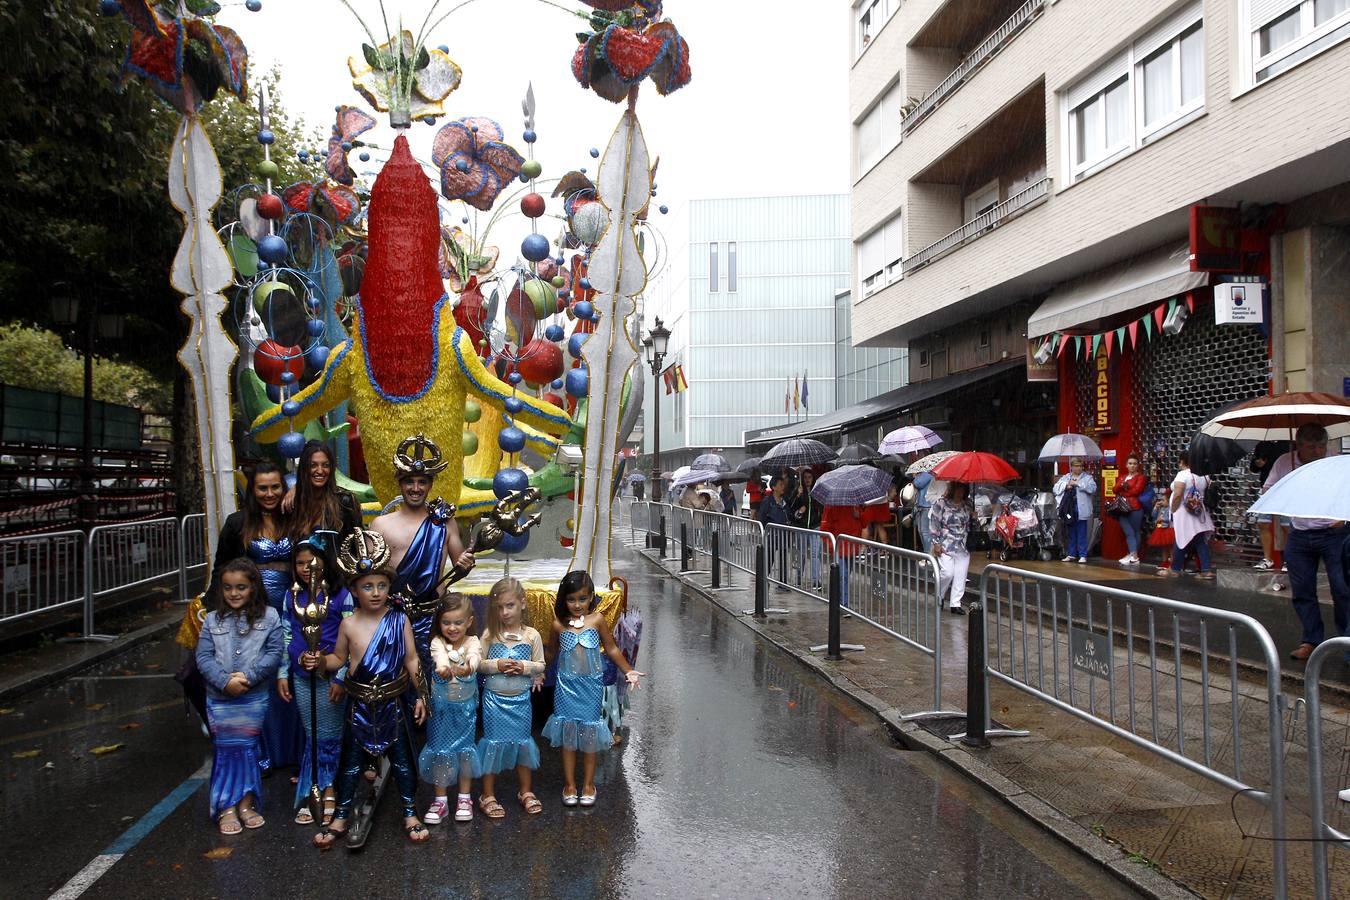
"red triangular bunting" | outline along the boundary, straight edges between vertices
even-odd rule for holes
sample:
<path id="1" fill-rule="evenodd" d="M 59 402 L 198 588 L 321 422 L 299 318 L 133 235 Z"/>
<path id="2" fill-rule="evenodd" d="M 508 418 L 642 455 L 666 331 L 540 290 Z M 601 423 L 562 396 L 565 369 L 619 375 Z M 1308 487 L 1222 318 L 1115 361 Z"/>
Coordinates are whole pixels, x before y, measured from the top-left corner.
<path id="1" fill-rule="evenodd" d="M 1164 305 L 1160 305 L 1153 310 L 1153 319 L 1158 329 L 1160 330 L 1163 324 L 1166 314 L 1166 309 Z"/>
<path id="2" fill-rule="evenodd" d="M 1115 336 L 1113 332 L 1106 332 L 1105 337 L 1106 351 L 1109 358 L 1114 350 L 1114 340 Z"/>
<path id="3" fill-rule="evenodd" d="M 1186 301 L 1188 312 L 1193 314 L 1195 310 L 1195 301 L 1193 292 L 1188 292 L 1186 295 Z"/>
<path id="4" fill-rule="evenodd" d="M 1130 338 L 1131 346 L 1136 349 L 1138 348 L 1137 333 L 1139 322 L 1137 321 L 1130 322 L 1128 326 L 1128 333 Z"/>

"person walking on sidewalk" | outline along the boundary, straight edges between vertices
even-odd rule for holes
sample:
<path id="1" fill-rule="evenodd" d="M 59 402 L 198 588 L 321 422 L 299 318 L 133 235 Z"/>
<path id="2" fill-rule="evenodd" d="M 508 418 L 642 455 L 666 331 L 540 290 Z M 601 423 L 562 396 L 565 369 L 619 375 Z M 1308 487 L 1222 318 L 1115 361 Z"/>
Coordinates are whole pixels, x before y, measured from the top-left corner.
<path id="1" fill-rule="evenodd" d="M 1289 574 L 1293 607 L 1302 624 L 1302 643 L 1289 654 L 1295 660 L 1306 660 L 1324 637 L 1324 625 L 1318 603 L 1317 569 L 1319 561 L 1325 565 L 1332 597 L 1334 618 L 1337 634 L 1350 635 L 1350 587 L 1347 583 L 1345 552 L 1347 543 L 1347 530 L 1345 521 L 1293 517 L 1284 553 Z M 1295 434 L 1295 450 L 1278 458 L 1263 488 L 1268 489 L 1296 467 L 1324 458 L 1327 453 L 1327 432 L 1321 425 L 1305 424 Z"/>
<path id="2" fill-rule="evenodd" d="M 933 554 L 937 559 L 939 568 L 938 601 L 950 591 L 949 610 L 955 614 L 965 614 L 962 604 L 970 562 L 967 539 L 974 510 L 969 498 L 969 486 L 962 482 L 951 482 L 944 497 L 934 502 L 930 510 L 930 524 Z"/>
<path id="3" fill-rule="evenodd" d="M 1126 459 L 1127 475 L 1116 484 L 1115 495 L 1124 498 L 1129 505 L 1129 513 L 1116 517 L 1126 537 L 1128 552 L 1119 562 L 1126 566 L 1136 566 L 1140 564 L 1139 554 L 1145 506 L 1140 497 L 1150 485 L 1148 478 L 1142 471 L 1139 456 L 1132 452 Z"/>
<path id="4" fill-rule="evenodd" d="M 1213 579 L 1214 573 L 1210 564 L 1208 541 L 1215 528 L 1213 520 L 1203 498 L 1211 479 L 1190 472 L 1188 453 L 1182 451 L 1179 455 L 1179 470 L 1172 483 L 1169 502 L 1175 535 L 1171 568 L 1160 567 L 1156 573 L 1161 577 L 1182 575 L 1187 554 L 1194 553 L 1200 562 L 1200 578 Z"/>
<path id="5" fill-rule="evenodd" d="M 1089 525 L 1093 516 L 1093 496 L 1098 488 L 1093 476 L 1085 471 L 1082 458 L 1075 457 L 1070 460 L 1070 471 L 1061 477 L 1054 486 L 1054 494 L 1059 503 L 1072 490 L 1076 505 L 1076 520 L 1066 523 L 1067 550 L 1063 562 L 1086 563 L 1089 549 Z"/>

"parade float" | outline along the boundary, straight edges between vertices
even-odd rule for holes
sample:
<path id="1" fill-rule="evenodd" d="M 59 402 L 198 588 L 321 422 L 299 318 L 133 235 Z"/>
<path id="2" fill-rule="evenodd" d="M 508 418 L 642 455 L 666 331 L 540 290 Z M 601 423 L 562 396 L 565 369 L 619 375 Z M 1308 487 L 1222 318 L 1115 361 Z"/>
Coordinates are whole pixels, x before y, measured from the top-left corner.
<path id="1" fill-rule="evenodd" d="M 623 585 L 610 570 L 610 515 L 622 472 L 621 448 L 640 414 L 643 366 L 637 364 L 638 298 L 659 260 L 659 236 L 649 227 L 655 167 L 636 114 L 640 86 L 648 80 L 664 95 L 689 82 L 689 48 L 656 0 L 586 0 L 570 72 L 581 87 L 623 108 L 593 173 L 582 167 L 547 181 L 536 158 L 535 97 L 524 80 L 523 129 L 514 139 L 496 118 L 453 110 L 453 93 L 466 75 L 431 35 L 457 8 L 426 0 L 422 32 L 366 28 L 367 39 L 349 58 L 351 86 L 333 86 L 336 100 L 353 88 L 363 104 L 337 103 L 328 145 L 299 153 L 313 177 L 280 185 L 265 96 L 248 97 L 247 54 L 239 35 L 212 21 L 220 7 L 208 0 L 126 0 L 101 4 L 132 22 L 125 77 L 140 79 L 182 114 L 168 173 L 169 195 L 186 225 L 171 276 L 193 328 L 178 357 L 191 376 L 206 493 L 206 538 L 212 553 L 220 524 L 236 507 L 241 468 L 251 459 L 272 458 L 291 470 L 307 439 L 325 440 L 335 453 L 341 486 L 356 495 L 367 520 L 399 501 L 392 457 L 409 434 L 424 434 L 445 452 L 447 464 L 435 487 L 467 533 L 479 519 L 517 515 L 522 526 L 541 509 L 504 507 L 504 497 L 539 497 L 544 523 L 533 531 L 506 529 L 489 560 L 460 589 L 481 593 L 504 570 L 526 583 L 535 619 L 548 621 L 558 577 L 568 569 L 586 569 L 602 591 L 601 608 L 614 627 L 627 608 Z M 198 113 L 221 89 L 247 99 L 259 110 L 257 181 L 227 187 Z M 437 127 L 429 158 L 417 159 L 406 136 L 416 122 Z"/>

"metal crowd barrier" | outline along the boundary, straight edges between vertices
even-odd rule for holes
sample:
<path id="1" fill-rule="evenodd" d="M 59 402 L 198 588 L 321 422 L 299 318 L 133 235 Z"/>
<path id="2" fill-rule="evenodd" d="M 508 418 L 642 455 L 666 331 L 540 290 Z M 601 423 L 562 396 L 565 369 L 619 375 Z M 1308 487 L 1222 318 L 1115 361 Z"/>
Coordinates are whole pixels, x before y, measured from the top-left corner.
<path id="1" fill-rule="evenodd" d="M 0 590 L 0 623 L 11 621 L 84 602 L 84 580 L 86 537 L 82 531 L 70 530 L 43 534 L 0 538 L 0 570 L 3 574 L 3 586 Z"/>
<path id="2" fill-rule="evenodd" d="M 836 558 L 835 536 L 829 532 L 772 524 L 764 525 L 764 541 L 767 552 L 767 572 L 769 581 L 778 586 L 825 602 L 829 602 L 829 583 L 830 567 Z"/>
<path id="3" fill-rule="evenodd" d="M 652 517 L 650 513 L 651 505 L 649 501 L 639 500 L 632 504 L 629 514 L 630 538 L 636 540 L 638 533 L 649 534 L 653 533 L 651 526 Z"/>
<path id="4" fill-rule="evenodd" d="M 711 541 L 715 533 L 717 541 L 718 555 L 722 563 L 752 575 L 756 572 L 756 561 L 760 551 L 765 546 L 765 527 L 761 522 L 737 516 L 709 511 L 700 511 L 695 518 L 704 520 L 707 531 L 705 538 L 708 545 L 706 551 L 711 557 Z"/>
<path id="5" fill-rule="evenodd" d="M 182 518 L 179 533 L 179 588 L 177 602 L 185 603 L 189 602 L 189 573 L 197 570 L 206 571 L 209 563 L 207 556 L 208 538 L 206 532 L 206 518 L 204 513 L 187 514 Z"/>
<path id="6" fill-rule="evenodd" d="M 1307 717 L 1307 745 L 1311 827 L 1315 896 L 1319 900 L 1328 900 L 1331 895 L 1327 844 L 1335 842 L 1343 849 L 1350 850 L 1350 837 L 1326 825 L 1326 808 L 1324 795 L 1322 729 L 1320 705 L 1320 682 L 1321 669 L 1327 658 L 1336 653 L 1350 653 L 1350 636 L 1330 638 L 1318 645 L 1307 661 L 1305 671 L 1305 698 Z"/>
<path id="7" fill-rule="evenodd" d="M 933 663 L 933 700 L 931 709 L 901 716 L 906 720 L 935 716 L 961 715 L 960 711 L 942 709 L 943 668 L 942 663 L 942 630 L 944 605 L 939 590 L 938 560 L 932 555 L 849 536 L 840 536 L 834 554 L 839 566 L 841 603 L 851 614 L 929 656 Z"/>
<path id="8" fill-rule="evenodd" d="M 85 640 L 111 640 L 112 636 L 96 634 L 94 630 L 94 610 L 97 597 L 171 576 L 178 577 L 181 568 L 180 545 L 182 526 L 177 518 L 162 518 L 137 523 L 97 526 L 89 531 L 86 557 L 89 562 L 85 569 L 85 608 L 83 636 Z"/>
<path id="9" fill-rule="evenodd" d="M 992 564 L 982 574 L 978 607 L 971 610 L 966 734 L 960 739 L 973 746 L 987 746 L 990 729 L 988 681 L 996 679 L 1231 790 L 1245 792 L 1269 808 L 1276 897 L 1286 896 L 1285 806 L 1280 658 L 1270 634 L 1255 620 L 1243 614 Z M 1264 729 L 1253 730 L 1240 714 L 1241 690 L 1236 661 L 1239 631 L 1259 646 L 1266 673 L 1267 716 Z M 1187 693 L 1182 664 L 1183 648 L 1199 659 L 1199 698 Z M 1255 777 L 1243 756 L 1269 760 L 1264 779 Z M 1227 718 L 1227 729 L 1217 730 L 1215 721 Z M 1159 640 L 1166 655 L 1159 664 Z"/>

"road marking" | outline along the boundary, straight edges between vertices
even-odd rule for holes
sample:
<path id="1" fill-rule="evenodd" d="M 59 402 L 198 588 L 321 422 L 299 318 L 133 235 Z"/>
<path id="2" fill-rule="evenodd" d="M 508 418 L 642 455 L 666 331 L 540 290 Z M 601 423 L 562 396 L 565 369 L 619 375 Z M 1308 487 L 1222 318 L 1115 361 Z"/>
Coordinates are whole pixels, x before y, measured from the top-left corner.
<path id="1" fill-rule="evenodd" d="M 195 772 L 163 798 L 58 890 L 50 896 L 48 900 L 73 900 L 81 896 L 115 864 L 169 816 L 209 778 L 211 764 L 209 759 Z"/>

